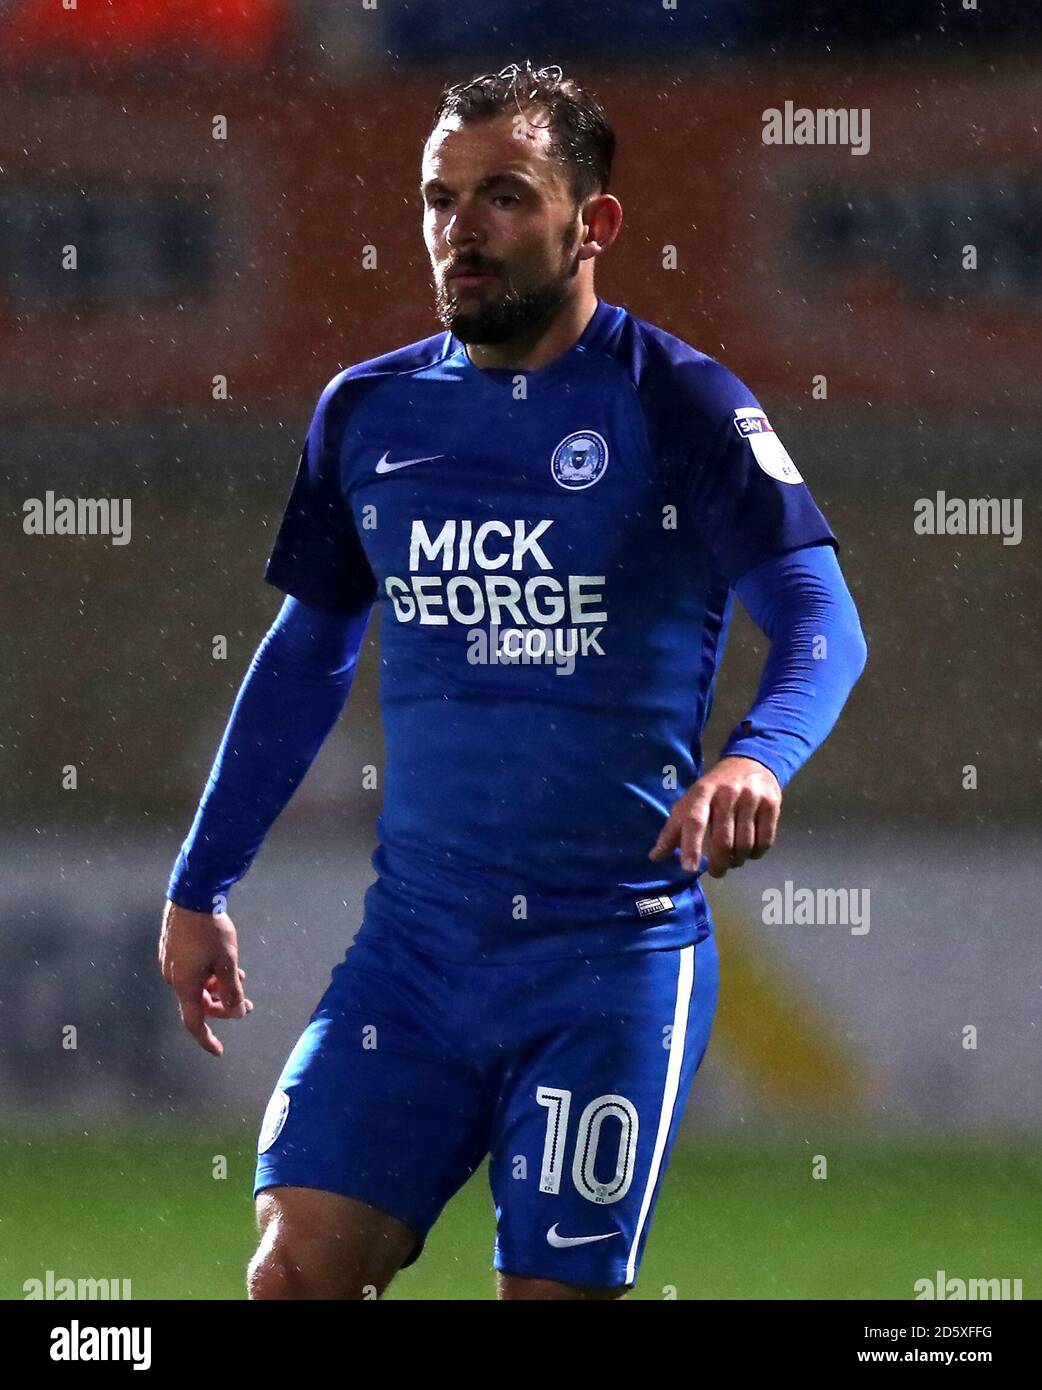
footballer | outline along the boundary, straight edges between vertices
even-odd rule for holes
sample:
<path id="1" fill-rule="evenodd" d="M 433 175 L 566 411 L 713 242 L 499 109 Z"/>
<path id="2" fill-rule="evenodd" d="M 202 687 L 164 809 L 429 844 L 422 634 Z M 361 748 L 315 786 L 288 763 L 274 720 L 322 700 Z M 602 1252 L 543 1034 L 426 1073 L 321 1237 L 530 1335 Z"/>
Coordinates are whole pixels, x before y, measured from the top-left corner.
<path id="1" fill-rule="evenodd" d="M 441 332 L 339 372 L 322 390 L 264 575 L 285 597 L 246 674 L 191 828 L 171 873 L 159 952 L 187 1029 L 207 1052 L 221 1054 L 210 1023 L 250 1011 L 227 901 L 344 708 L 371 611 L 380 605 L 381 709 L 387 756 L 383 811 L 360 927 L 279 1076 L 261 1126 L 254 1186 L 260 1241 L 246 1280 L 253 1300 L 376 1298 L 419 1253 L 442 1208 L 487 1157 L 496 1225 L 493 1262 L 503 1300 L 619 1299 L 634 1284 L 691 1084 L 708 1045 L 718 990 L 717 946 L 700 876 L 722 877 L 774 844 L 784 787 L 829 733 L 866 661 L 860 621 L 837 562 L 837 540 L 755 396 L 724 364 L 596 294 L 595 266 L 620 235 L 622 207 L 608 191 L 616 140 L 601 104 L 558 69 L 524 64 L 447 88 L 422 153 L 423 229 Z M 700 746 L 736 595 L 771 642 L 756 700 L 708 770 Z"/>

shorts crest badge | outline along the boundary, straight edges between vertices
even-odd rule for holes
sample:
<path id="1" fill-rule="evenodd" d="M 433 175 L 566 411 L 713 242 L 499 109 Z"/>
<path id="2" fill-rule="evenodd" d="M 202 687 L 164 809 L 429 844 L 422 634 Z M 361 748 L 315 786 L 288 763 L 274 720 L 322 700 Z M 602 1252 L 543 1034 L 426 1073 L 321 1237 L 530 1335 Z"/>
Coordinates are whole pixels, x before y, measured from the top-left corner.
<path id="1" fill-rule="evenodd" d="M 258 1141 L 258 1154 L 264 1153 L 273 1145 L 283 1129 L 288 1113 L 290 1102 L 290 1096 L 285 1090 L 276 1089 L 272 1095 L 264 1114 Z"/>

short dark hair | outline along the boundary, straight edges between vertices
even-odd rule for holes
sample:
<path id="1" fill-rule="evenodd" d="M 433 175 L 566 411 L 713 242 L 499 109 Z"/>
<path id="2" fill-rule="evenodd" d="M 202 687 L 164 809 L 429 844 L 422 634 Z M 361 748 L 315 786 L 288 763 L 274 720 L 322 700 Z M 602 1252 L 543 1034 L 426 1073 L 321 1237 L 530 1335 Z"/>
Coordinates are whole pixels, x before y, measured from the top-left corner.
<path id="1" fill-rule="evenodd" d="M 505 112 L 525 114 L 534 107 L 547 113 L 553 156 L 569 168 L 572 194 L 578 204 L 593 193 L 602 193 L 608 190 L 615 150 L 615 134 L 599 101 L 570 78 L 565 78 L 559 65 L 534 69 L 527 59 L 523 68 L 513 63 L 496 74 L 486 74 L 445 88 L 435 111 L 432 131 L 444 117 L 455 117 L 464 122 L 488 119 Z"/>

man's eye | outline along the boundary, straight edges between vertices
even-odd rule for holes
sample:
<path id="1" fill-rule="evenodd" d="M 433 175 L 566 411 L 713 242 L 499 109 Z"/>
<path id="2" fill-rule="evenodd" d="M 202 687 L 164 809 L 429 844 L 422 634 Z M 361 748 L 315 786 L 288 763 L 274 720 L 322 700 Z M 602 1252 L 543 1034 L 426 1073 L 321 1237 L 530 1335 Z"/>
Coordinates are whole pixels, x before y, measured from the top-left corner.
<path id="1" fill-rule="evenodd" d="M 494 201 L 498 203 L 504 201 L 511 204 L 515 204 L 520 201 L 518 195 L 512 194 L 503 194 L 495 196 Z"/>
<path id="2" fill-rule="evenodd" d="M 435 209 L 439 209 L 445 205 L 450 200 L 445 196 L 440 196 L 431 199 L 428 207 Z"/>

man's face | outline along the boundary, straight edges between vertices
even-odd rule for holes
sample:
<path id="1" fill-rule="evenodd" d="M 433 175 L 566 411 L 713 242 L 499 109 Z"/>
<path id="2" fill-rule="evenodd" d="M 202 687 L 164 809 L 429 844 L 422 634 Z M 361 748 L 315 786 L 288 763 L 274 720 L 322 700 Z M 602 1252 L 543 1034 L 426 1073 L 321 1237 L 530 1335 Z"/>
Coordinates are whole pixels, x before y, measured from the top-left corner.
<path id="1" fill-rule="evenodd" d="M 567 171 L 550 156 L 550 131 L 530 125 L 515 113 L 467 124 L 451 120 L 438 124 L 428 141 L 422 162 L 421 189 L 424 205 L 424 238 L 432 266 L 437 316 L 442 325 L 465 343 L 499 343 L 515 338 L 538 338 L 571 295 L 578 264 L 575 253 L 582 236 L 582 223 L 568 185 Z M 546 115 L 536 111 L 532 119 L 545 124 Z M 462 268 L 476 273 L 460 277 Z"/>

